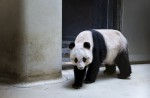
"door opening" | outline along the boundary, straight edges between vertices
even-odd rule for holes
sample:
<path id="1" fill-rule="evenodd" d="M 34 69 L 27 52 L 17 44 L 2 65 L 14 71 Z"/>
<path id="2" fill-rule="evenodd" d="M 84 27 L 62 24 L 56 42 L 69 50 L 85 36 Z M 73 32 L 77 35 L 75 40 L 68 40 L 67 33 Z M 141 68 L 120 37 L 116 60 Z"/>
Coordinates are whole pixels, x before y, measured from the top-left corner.
<path id="1" fill-rule="evenodd" d="M 74 40 L 78 33 L 84 30 L 93 29 L 115 29 L 120 30 L 121 28 L 121 0 L 83 0 L 63 0 L 62 7 L 62 36 L 63 44 L 62 42 L 63 50 L 63 62 L 69 61 L 68 58 L 69 54 L 69 50 L 67 50 L 68 45 L 70 41 L 74 41 Z"/>

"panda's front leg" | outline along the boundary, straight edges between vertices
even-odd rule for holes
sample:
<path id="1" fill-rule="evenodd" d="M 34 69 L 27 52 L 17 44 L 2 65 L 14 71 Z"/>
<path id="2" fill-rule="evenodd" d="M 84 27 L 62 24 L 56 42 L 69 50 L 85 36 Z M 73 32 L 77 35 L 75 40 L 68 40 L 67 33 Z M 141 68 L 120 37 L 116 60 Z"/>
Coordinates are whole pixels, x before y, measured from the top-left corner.
<path id="1" fill-rule="evenodd" d="M 86 72 L 86 66 L 83 70 L 79 70 L 76 65 L 75 67 L 74 65 L 74 75 L 75 79 L 73 84 L 72 87 L 76 89 L 77 89 L 81 88 L 83 83 Z"/>
<path id="2" fill-rule="evenodd" d="M 89 84 L 95 82 L 96 79 L 99 71 L 99 66 L 100 68 L 101 63 L 92 63 L 94 64 L 90 64 L 86 75 L 86 80 L 85 78 L 84 83 Z"/>

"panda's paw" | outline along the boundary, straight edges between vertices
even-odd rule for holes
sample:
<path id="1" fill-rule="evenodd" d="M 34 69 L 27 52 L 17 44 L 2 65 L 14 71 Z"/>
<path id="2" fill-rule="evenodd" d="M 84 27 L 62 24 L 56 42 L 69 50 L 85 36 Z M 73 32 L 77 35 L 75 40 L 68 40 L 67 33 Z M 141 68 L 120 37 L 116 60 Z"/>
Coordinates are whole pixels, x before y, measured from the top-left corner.
<path id="1" fill-rule="evenodd" d="M 74 83 L 72 86 L 72 88 L 76 89 L 80 89 L 82 86 L 82 84 L 80 83 Z"/>
<path id="2" fill-rule="evenodd" d="M 119 79 L 127 79 L 131 76 L 129 75 L 123 75 L 119 74 L 117 75 Z"/>
<path id="3" fill-rule="evenodd" d="M 96 81 L 93 81 L 85 79 L 84 82 L 85 84 L 89 84 L 94 82 Z"/>
<path id="4" fill-rule="evenodd" d="M 104 73 L 106 75 L 112 75 L 116 73 L 116 71 L 110 71 L 104 70 L 103 74 Z"/>

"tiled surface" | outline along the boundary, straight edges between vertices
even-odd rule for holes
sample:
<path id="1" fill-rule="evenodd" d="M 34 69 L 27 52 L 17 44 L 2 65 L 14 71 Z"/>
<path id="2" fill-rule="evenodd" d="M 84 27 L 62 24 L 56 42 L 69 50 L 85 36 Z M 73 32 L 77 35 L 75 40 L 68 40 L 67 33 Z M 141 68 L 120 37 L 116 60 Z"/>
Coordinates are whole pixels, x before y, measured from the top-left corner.
<path id="1" fill-rule="evenodd" d="M 132 65 L 132 69 L 133 71 L 131 78 L 130 76 L 130 79 L 123 80 L 119 79 L 116 78 L 116 75 L 108 76 L 102 74 L 102 72 L 104 69 L 105 68 L 101 68 L 101 72 L 99 74 L 95 83 L 91 84 L 84 84 L 82 88 L 77 90 L 71 88 L 71 84 L 73 83 L 73 70 L 64 70 L 63 73 L 63 77 L 62 79 L 54 80 L 53 82 L 51 81 L 47 81 L 30 84 L 20 84 L 12 85 L 4 84 L 0 84 L 0 98 L 150 98 L 150 64 L 142 64 L 138 65 Z"/>

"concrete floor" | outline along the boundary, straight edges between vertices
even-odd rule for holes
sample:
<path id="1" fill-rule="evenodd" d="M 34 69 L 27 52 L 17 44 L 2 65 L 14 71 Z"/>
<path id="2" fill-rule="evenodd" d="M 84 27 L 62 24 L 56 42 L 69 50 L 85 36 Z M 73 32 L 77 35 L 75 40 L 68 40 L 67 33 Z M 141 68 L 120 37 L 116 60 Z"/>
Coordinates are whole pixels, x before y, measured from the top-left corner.
<path id="1" fill-rule="evenodd" d="M 73 71 L 71 70 L 64 70 L 63 73 L 63 77 L 64 78 L 53 81 L 46 81 L 28 84 L 18 84 L 12 85 L 4 84 L 0 84 L 0 98 L 150 98 L 150 64 L 141 64 L 137 65 L 132 65 L 132 68 L 133 72 L 131 77 L 130 78 L 130 79 L 125 80 L 117 79 L 115 75 L 109 76 L 102 74 L 102 72 L 104 69 L 105 68 L 101 68 L 101 72 L 99 74 L 96 82 L 92 84 L 84 84 L 82 88 L 80 89 L 73 89 L 72 90 L 71 85 L 73 82 Z"/>

